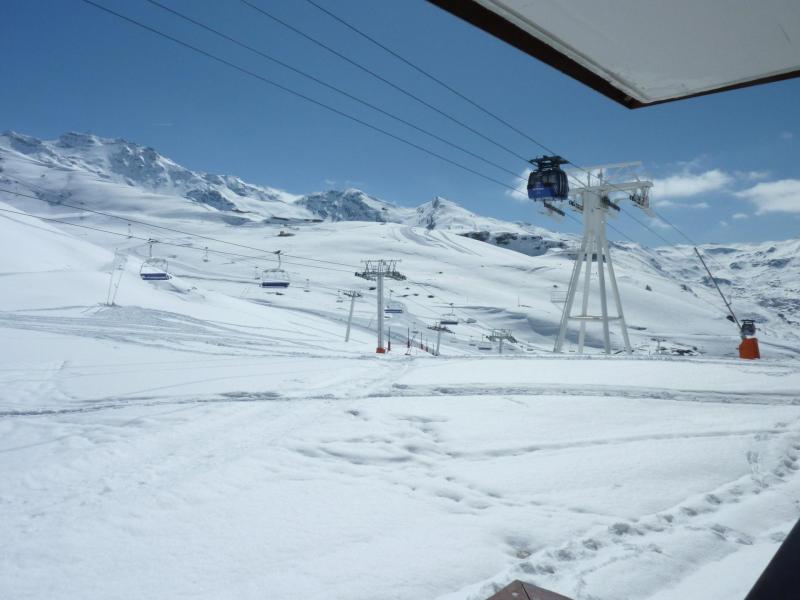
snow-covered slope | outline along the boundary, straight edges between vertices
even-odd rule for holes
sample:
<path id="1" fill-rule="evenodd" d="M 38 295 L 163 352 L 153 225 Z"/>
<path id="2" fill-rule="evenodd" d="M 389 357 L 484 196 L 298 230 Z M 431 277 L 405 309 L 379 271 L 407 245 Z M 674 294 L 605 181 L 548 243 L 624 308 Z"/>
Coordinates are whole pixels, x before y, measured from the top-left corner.
<path id="1" fill-rule="evenodd" d="M 13 132 L 6 132 L 0 138 L 2 175 L 1 183 L 17 182 L 30 186 L 42 199 L 67 201 L 75 196 L 80 203 L 90 196 L 100 198 L 111 195 L 128 198 L 121 207 L 133 212 L 141 208 L 152 214 L 153 209 L 163 216 L 196 215 L 202 212 L 208 218 L 213 215 L 221 220 L 236 223 L 261 220 L 271 216 L 306 218 L 314 216 L 293 206 L 294 196 L 273 189 L 248 184 L 236 177 L 194 172 L 184 168 L 152 149 L 119 139 L 114 140 L 101 138 L 89 134 L 67 133 L 55 140 L 45 141 Z M 142 202 L 132 204 L 137 195 Z M 128 187 L 136 193 L 125 193 Z M 90 204 L 100 209 L 96 201 Z"/>
<path id="2" fill-rule="evenodd" d="M 692 598 L 714 600 L 743 595 L 797 516 L 800 447 L 798 295 L 800 241 L 705 247 L 740 317 L 756 317 L 764 360 L 748 363 L 736 359 L 737 334 L 687 248 L 612 247 L 635 356 L 601 356 L 599 328 L 588 328 L 589 358 L 550 354 L 574 254 L 573 238 L 479 216 L 443 199 L 404 209 L 354 190 L 300 196 L 185 169 L 155 152 L 126 142 L 71 135 L 47 142 L 8 133 L 0 138 L 0 187 L 23 195 L 0 192 L 0 363 L 0 452 L 10 460 L 0 461 L 0 596 L 18 598 L 82 597 L 294 598 L 299 581 L 310 595 L 365 600 L 369 598 L 481 600 L 510 579 L 523 578 L 583 600 Z M 392 352 L 375 355 L 375 283 L 355 276 L 363 259 L 394 258 L 407 280 L 387 282 L 387 295 L 404 310 L 386 321 Z M 152 237 L 154 255 L 166 259 L 172 280 L 148 283 L 138 276 Z M 279 293 L 258 286 L 263 270 L 277 267 L 276 250 L 293 284 Z M 442 335 L 440 358 L 429 353 L 437 335 L 429 327 L 453 310 L 460 322 Z M 340 290 L 358 290 L 350 340 L 343 341 L 349 304 Z M 496 328 L 510 329 L 515 340 L 500 347 L 480 340 Z M 68 207 L 62 203 L 124 216 L 121 220 Z"/>
<path id="3" fill-rule="evenodd" d="M 357 266 L 361 258 L 382 254 L 414 257 L 406 261 L 419 261 L 417 279 L 433 281 L 447 291 L 448 302 L 463 298 L 462 304 L 478 298 L 487 306 L 506 305 L 492 326 L 515 324 L 524 312 L 530 334 L 543 336 L 542 345 L 557 321 L 560 306 L 550 303 L 563 288 L 575 242 L 571 237 L 528 225 L 478 216 L 451 201 L 437 197 L 414 208 L 396 206 L 355 189 L 298 195 L 247 183 L 235 177 L 193 172 L 158 154 L 155 150 L 121 140 L 104 139 L 88 134 L 69 133 L 48 142 L 8 131 L 0 139 L 0 186 L 45 200 L 41 202 L 5 194 L 4 201 L 21 210 L 120 227 L 120 222 L 58 206 L 61 202 L 116 214 L 161 219 L 161 225 L 204 232 L 216 238 L 221 223 L 232 227 L 225 234 L 254 247 L 264 247 L 263 238 L 274 236 L 288 225 L 296 229 L 283 232 L 304 238 L 301 242 L 270 243 L 268 249 L 313 256 L 336 257 Z M 673 325 L 663 326 L 665 313 L 694 340 L 706 330 L 734 335 L 710 281 L 687 247 L 647 249 L 620 243 L 614 249 L 631 324 L 640 329 L 643 338 L 664 337 Z M 741 318 L 754 318 L 775 344 L 793 347 L 799 339 L 794 326 L 800 322 L 798 239 L 783 242 L 704 247 L 725 291 L 733 298 Z M 445 265 L 483 283 L 464 287 L 460 280 L 450 285 L 436 265 Z M 378 223 L 383 227 L 378 237 L 396 240 L 386 249 L 366 239 Z M 476 241 L 541 259 L 538 264 L 509 253 L 496 254 Z M 134 227 L 131 232 L 168 241 L 161 231 Z M 523 278 L 512 263 L 527 265 L 521 270 L 541 273 L 535 278 Z M 471 254 L 475 259 L 452 256 L 449 251 Z M 486 272 L 487 261 L 503 267 Z M 304 280 L 315 271 L 297 274 Z M 109 239 L 97 241 L 108 248 Z M 328 236 L 334 243 L 326 249 Z M 317 234 L 325 230 L 325 241 Z"/>

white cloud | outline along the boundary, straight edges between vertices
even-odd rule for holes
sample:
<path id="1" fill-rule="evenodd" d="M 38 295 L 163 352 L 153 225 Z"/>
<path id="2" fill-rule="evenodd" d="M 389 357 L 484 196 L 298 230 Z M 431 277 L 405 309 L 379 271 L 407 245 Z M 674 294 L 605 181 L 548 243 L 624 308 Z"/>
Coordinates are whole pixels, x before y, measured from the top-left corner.
<path id="1" fill-rule="evenodd" d="M 764 179 L 769 177 L 769 171 L 735 171 L 734 175 L 737 179 L 755 181 Z"/>
<path id="2" fill-rule="evenodd" d="M 693 209 L 707 209 L 710 205 L 706 202 L 687 203 L 685 202 L 677 202 L 670 200 L 661 200 L 659 201 L 654 201 L 655 206 L 658 208 L 670 208 Z"/>
<path id="3" fill-rule="evenodd" d="M 669 229 L 672 227 L 657 217 L 650 217 L 648 220 L 651 226 L 662 229 Z"/>
<path id="4" fill-rule="evenodd" d="M 660 198 L 687 198 L 710 192 L 718 191 L 723 189 L 733 182 L 733 176 L 719 169 L 713 169 L 700 173 L 685 172 L 660 179 L 654 179 L 653 196 Z"/>
<path id="5" fill-rule="evenodd" d="M 724 228 L 728 227 L 729 225 L 727 221 L 723 220 L 719 222 L 719 225 Z"/>
<path id="6" fill-rule="evenodd" d="M 505 194 L 515 200 L 522 202 L 528 202 L 527 187 L 527 180 L 530 173 L 530 169 L 525 169 L 520 175 L 521 179 L 516 181 L 512 184 L 514 188 L 513 190 L 506 190 Z"/>
<path id="7" fill-rule="evenodd" d="M 737 220 L 745 219 L 749 217 L 746 213 L 738 212 L 732 215 L 732 219 Z"/>
<path id="8" fill-rule="evenodd" d="M 782 131 L 780 134 L 780 138 L 787 141 L 792 140 L 794 137 L 794 133 L 790 131 Z"/>
<path id="9" fill-rule="evenodd" d="M 775 213 L 800 213 L 800 179 L 784 179 L 770 182 L 762 182 L 748 189 L 735 193 L 737 197 L 750 201 L 756 207 L 756 214 Z"/>

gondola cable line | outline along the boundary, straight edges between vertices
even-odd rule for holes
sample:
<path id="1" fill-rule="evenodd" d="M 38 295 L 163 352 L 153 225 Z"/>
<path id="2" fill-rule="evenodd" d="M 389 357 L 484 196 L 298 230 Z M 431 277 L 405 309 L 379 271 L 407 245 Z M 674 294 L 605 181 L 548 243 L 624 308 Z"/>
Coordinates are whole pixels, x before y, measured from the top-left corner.
<path id="1" fill-rule="evenodd" d="M 414 62 L 404 57 L 381 42 L 313 0 L 304 0 L 309 4 L 338 22 L 345 27 L 380 48 L 427 78 L 482 112 L 539 147 L 551 155 L 558 155 L 555 151 L 547 145 L 514 125 L 508 120 L 500 116 L 456 89 Z M 655 216 L 673 229 L 696 248 L 699 244 L 673 223 L 655 210 L 651 209 Z M 663 237 L 648 226 L 629 214 L 633 220 L 670 246 L 676 246 L 673 242 Z M 565 162 L 591 176 L 591 171 L 567 159 Z M 272 18 L 288 27 L 289 26 L 271 15 L 267 15 Z M 349 62 L 349 60 L 330 49 L 328 49 Z M 575 182 L 582 183 L 574 176 L 570 175 Z M 253 6 L 245 0 L 241 0 L 246 4 Z M 293 28 L 291 28 L 305 37 L 302 33 Z M 519 158 L 526 159 L 514 153 Z M 712 261 L 719 265 L 712 257 Z"/>
<path id="2" fill-rule="evenodd" d="M 89 0 L 82 0 L 86 3 L 154 33 L 228 66 L 301 98 L 383 133 L 454 165 L 509 189 L 515 190 L 515 188 L 445 157 L 441 155 L 364 121 L 288 88 L 259 75 L 242 67 L 165 33 L 109 9 Z M 569 163 L 589 173 L 589 171 L 571 162 Z M 518 158 L 525 160 L 522 156 L 515 153 Z M 252 5 L 242 0 L 245 4 Z M 489 140 L 496 144 L 493 140 Z"/>
<path id="3" fill-rule="evenodd" d="M 260 257 L 209 249 L 207 252 L 256 260 L 278 260 L 269 257 L 276 252 L 234 242 L 224 240 L 200 234 L 180 230 L 106 212 L 66 203 L 60 202 L 57 205 L 137 224 L 142 226 L 166 231 L 189 237 L 247 249 L 263 253 Z M 281 255 L 300 260 L 323 263 L 357 269 L 357 267 L 344 263 L 294 255 L 285 254 Z M 50 202 L 36 196 L 25 194 L 4 188 L 0 188 L 0 192 L 6 193 L 43 202 Z M 193 246 L 171 243 L 172 246 L 195 248 L 204 252 L 206 247 L 198 248 Z M 288 264 L 293 264 L 299 266 L 307 266 L 313 268 L 327 268 L 310 265 L 306 265 L 284 261 Z M 129 236 L 135 239 L 149 240 L 151 238 L 143 238 L 136 236 Z M 29 185 L 24 182 L 19 182 L 25 185 Z M 128 237 L 127 233 L 123 235 Z"/>
<path id="4" fill-rule="evenodd" d="M 82 0 L 83 2 L 158 35 L 163 37 L 228 66 L 308 101 L 391 137 L 483 178 L 516 192 L 516 188 L 495 179 L 394 134 L 293 90 L 257 74 L 242 67 L 138 21 L 96 3 L 91 0 Z M 432 109 L 481 136 L 511 153 L 518 158 L 526 162 L 530 162 L 523 156 L 507 148 L 433 106 Z M 261 9 L 245 0 L 240 0 L 245 4 L 285 26 L 313 42 L 319 42 L 296 28 Z M 359 65 L 350 59 L 323 44 L 326 49 L 343 59 L 364 69 L 380 79 L 386 80 L 379 75 Z M 549 147 L 523 133 L 531 141 L 548 152 L 553 152 Z M 591 171 L 571 161 L 566 162 L 591 176 Z M 673 223 L 663 220 L 669 225 L 685 236 Z M 673 245 L 668 239 L 658 236 L 669 245 Z M 387 84 L 398 87 L 390 82 L 386 81 Z M 579 181 L 573 176 L 574 180 Z"/>
<path id="5" fill-rule="evenodd" d="M 493 178 L 406 139 L 394 134 L 351 115 L 266 78 L 227 60 L 161 31 L 94 2 L 90 0 L 81 0 L 85 3 L 162 37 L 227 66 L 275 87 L 358 123 L 426 153 L 511 191 L 516 192 L 517 188 Z M 527 159 L 521 155 L 514 153 L 516 157 L 528 163 Z M 256 6 L 251 5 L 257 10 L 264 12 Z"/>
<path id="6" fill-rule="evenodd" d="M 85 229 L 116 236 L 139 240 L 145 242 L 149 242 L 152 238 L 147 238 L 135 235 L 129 236 L 128 233 L 119 232 L 92 226 L 75 223 L 61 219 L 33 214 L 4 208 L 0 208 L 0 212 L 51 222 L 59 223 L 65 225 Z M 208 252 L 214 254 L 239 258 L 244 260 L 263 261 L 264 257 L 243 254 L 211 249 L 209 248 Z M 200 252 L 205 252 L 205 248 L 166 241 L 158 241 L 161 245 L 192 250 Z M 328 271 L 336 271 L 351 274 L 351 270 L 337 269 L 329 267 L 296 263 L 291 263 L 284 261 L 287 264 L 308 268 L 324 269 Z"/>
<path id="7" fill-rule="evenodd" d="M 228 60 L 157 29 L 99 4 L 91 0 L 80 0 L 87 4 L 191 50 L 246 75 L 285 92 L 375 131 L 383 134 L 461 169 L 511 190 L 516 189 L 511 186 L 479 171 L 449 158 L 439 153 L 348 113 L 274 81 Z"/>
<path id="8" fill-rule="evenodd" d="M 82 211 L 109 217 L 124 221 L 188 236 L 253 250 L 270 254 L 275 253 L 258 248 L 179 230 L 113 214 L 67 203 L 59 202 L 58 205 Z M 68 221 L 43 217 L 19 212 L 15 214 L 33 217 L 78 227 L 149 242 L 152 238 L 144 238 L 126 233 L 113 232 L 99 228 L 76 224 Z M 215 254 L 243 259 L 259 261 L 264 259 L 264 257 L 255 256 L 210 249 L 207 251 Z M 47 201 L 32 195 L 25 194 L 0 187 L 1 192 L 45 202 Z M 169 242 L 160 242 L 165 245 L 202 251 L 206 256 L 206 249 L 184 244 L 180 244 Z M 294 256 L 293 257 L 298 259 L 328 263 L 353 268 L 349 265 L 332 261 Z M 350 273 L 341 269 L 331 269 L 327 267 L 318 267 L 314 265 L 305 265 L 301 263 L 290 263 L 286 263 L 298 266 L 324 269 Z M 633 243 L 637 243 L 631 238 L 609 223 L 609 227 Z M 567 212 L 566 217 L 580 224 L 580 222 L 572 215 Z M 705 302 L 716 309 L 716 305 L 703 298 Z M 158 273 L 165 273 L 167 268 L 163 268 Z M 4 212 L 17 212 L 3 209 Z"/>
<path id="9" fill-rule="evenodd" d="M 355 60 L 350 58 L 321 41 L 262 8 L 247 0 L 240 0 L 242 3 L 286 28 L 358 69 L 389 86 L 400 93 L 410 98 L 488 142 L 511 155 L 524 161 L 528 161 L 525 157 L 516 151 L 497 141 L 409 91 L 402 86 L 397 84 Z"/>
<path id="10" fill-rule="evenodd" d="M 516 126 L 507 119 L 500 116 L 496 113 L 458 90 L 427 70 L 397 52 L 338 15 L 320 4 L 315 0 L 305 0 L 305 2 L 327 15 L 355 33 L 396 58 L 414 70 L 466 102 L 486 115 L 533 143 L 546 152 L 552 155 L 558 155 L 558 153 L 547 145 Z M 688 241 L 693 246 L 699 245 L 671 222 L 653 210 L 656 215 Z M 567 161 L 574 167 L 587 173 L 590 172 L 579 165 Z"/>
<path id="11" fill-rule="evenodd" d="M 237 45 L 263 58 L 281 66 L 297 74 L 382 114 L 390 118 L 452 147 L 517 178 L 519 174 L 460 145 L 421 127 L 378 106 L 287 63 L 201 22 L 172 8 L 163 5 L 155 0 L 145 0 L 151 4 Z"/>

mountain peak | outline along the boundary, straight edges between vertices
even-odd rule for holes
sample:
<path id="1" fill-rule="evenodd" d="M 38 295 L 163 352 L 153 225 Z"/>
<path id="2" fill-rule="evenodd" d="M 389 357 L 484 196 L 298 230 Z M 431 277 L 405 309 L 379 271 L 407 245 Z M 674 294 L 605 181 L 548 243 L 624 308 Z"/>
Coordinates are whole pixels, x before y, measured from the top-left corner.
<path id="1" fill-rule="evenodd" d="M 64 148 L 85 148 L 100 145 L 109 141 L 100 138 L 90 133 L 68 132 L 59 136 L 57 143 L 58 146 Z"/>

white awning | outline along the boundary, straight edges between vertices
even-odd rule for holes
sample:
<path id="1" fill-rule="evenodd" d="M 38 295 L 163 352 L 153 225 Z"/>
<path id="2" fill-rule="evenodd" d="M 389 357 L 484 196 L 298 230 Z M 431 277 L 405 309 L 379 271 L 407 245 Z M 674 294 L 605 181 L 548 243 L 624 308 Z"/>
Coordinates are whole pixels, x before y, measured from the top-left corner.
<path id="1" fill-rule="evenodd" d="M 435 4 L 555 67 L 631 108 L 761 83 L 800 76 L 800 0 L 429 0 Z"/>

